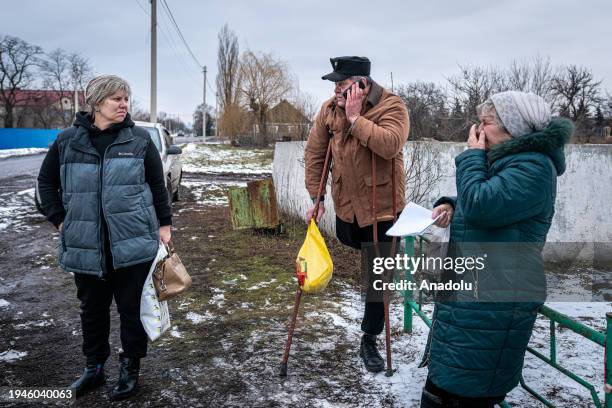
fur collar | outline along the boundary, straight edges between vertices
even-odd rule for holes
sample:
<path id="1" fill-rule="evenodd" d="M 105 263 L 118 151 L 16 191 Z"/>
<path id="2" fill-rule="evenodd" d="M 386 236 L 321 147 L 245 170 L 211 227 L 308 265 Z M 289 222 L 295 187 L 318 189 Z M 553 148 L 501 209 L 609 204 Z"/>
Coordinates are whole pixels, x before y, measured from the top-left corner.
<path id="1" fill-rule="evenodd" d="M 564 146 L 568 143 L 574 130 L 574 125 L 569 119 L 563 118 L 553 118 L 547 127 L 542 130 L 511 139 L 493 147 L 487 152 L 488 159 L 491 163 L 505 156 L 522 152 L 539 152 L 547 154 L 553 162 L 557 170 L 557 174 L 560 175 L 565 171 L 565 156 L 563 150 Z"/>

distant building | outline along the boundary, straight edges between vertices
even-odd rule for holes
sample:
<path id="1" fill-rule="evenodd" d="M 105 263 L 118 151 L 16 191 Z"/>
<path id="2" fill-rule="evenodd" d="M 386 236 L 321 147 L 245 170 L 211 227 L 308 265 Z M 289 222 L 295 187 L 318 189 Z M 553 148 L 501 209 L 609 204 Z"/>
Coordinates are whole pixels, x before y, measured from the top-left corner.
<path id="1" fill-rule="evenodd" d="M 604 127 L 603 131 L 604 135 L 604 142 L 608 144 L 612 144 L 612 142 L 611 127 L 607 126 L 608 127 Z"/>
<path id="2" fill-rule="evenodd" d="M 267 126 L 268 134 L 273 140 L 278 141 L 306 140 L 312 125 L 311 121 L 297 108 L 287 100 L 283 99 L 268 112 L 267 121 Z M 259 134 L 259 127 L 255 124 L 253 127 L 255 135 Z"/>
<path id="3" fill-rule="evenodd" d="M 38 90 L 22 90 L 18 89 L 15 93 L 14 97 L 13 118 L 13 127 L 18 128 L 43 128 L 47 129 L 64 128 L 70 126 L 73 120 L 75 112 L 74 107 L 74 91 Z M 0 127 L 5 127 L 5 108 L 3 99 L 0 97 Z M 78 92 L 79 106 L 81 110 L 85 103 L 83 92 Z"/>

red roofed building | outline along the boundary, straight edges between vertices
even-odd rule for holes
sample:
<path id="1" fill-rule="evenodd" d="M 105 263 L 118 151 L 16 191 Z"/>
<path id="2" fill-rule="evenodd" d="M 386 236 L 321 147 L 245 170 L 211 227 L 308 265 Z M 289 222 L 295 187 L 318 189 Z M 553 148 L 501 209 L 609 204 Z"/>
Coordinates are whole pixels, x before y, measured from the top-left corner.
<path id="1" fill-rule="evenodd" d="M 48 129 L 69 127 L 73 120 L 75 112 L 74 107 L 74 91 L 40 90 L 24 90 L 18 89 L 11 95 L 5 91 L 5 98 L 0 97 L 0 127 L 31 128 L 44 128 Z M 12 107 L 12 126 L 6 126 L 7 114 L 5 103 L 7 99 Z M 81 111 L 85 104 L 83 92 L 78 92 L 78 107 Z"/>

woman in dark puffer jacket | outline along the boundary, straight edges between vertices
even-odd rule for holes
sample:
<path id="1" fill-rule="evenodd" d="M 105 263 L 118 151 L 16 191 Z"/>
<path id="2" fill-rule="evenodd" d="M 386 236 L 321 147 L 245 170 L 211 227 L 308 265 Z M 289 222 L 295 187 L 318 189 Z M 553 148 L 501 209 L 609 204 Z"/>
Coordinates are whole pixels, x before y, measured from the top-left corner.
<path id="1" fill-rule="evenodd" d="M 573 124 L 567 119 L 551 117 L 549 105 L 540 97 L 529 93 L 509 91 L 496 94 L 478 108 L 480 124 L 471 127 L 466 151 L 455 158 L 457 197 L 441 197 L 434 205 L 433 217 L 441 216 L 436 223 L 440 227 L 451 225 L 450 256 L 467 255 L 466 247 L 472 245 L 499 251 L 493 256 L 490 250 L 486 268 L 493 273 L 473 276 L 466 275 L 479 285 L 467 294 L 463 293 L 452 301 L 436 302 L 432 329 L 425 356 L 429 371 L 421 402 L 421 408 L 444 407 L 491 407 L 504 400 L 506 394 L 516 386 L 519 380 L 527 347 L 539 307 L 545 299 L 546 289 L 541 253 L 554 213 L 557 177 L 565 172 L 565 158 L 563 150 L 573 131 Z M 524 278 L 531 281 L 531 288 L 527 288 Z M 494 285 L 497 292 L 486 291 Z"/>

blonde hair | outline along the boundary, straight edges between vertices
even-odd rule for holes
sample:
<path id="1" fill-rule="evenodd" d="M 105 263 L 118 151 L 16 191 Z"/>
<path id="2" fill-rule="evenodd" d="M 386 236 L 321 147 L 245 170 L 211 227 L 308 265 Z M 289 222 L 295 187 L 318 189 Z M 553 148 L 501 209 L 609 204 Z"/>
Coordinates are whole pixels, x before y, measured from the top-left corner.
<path id="1" fill-rule="evenodd" d="M 127 81 L 115 75 L 101 75 L 92 79 L 87 85 L 85 91 L 85 101 L 89 111 L 94 112 L 98 104 L 111 95 L 120 90 L 125 91 L 131 97 L 131 89 Z"/>

